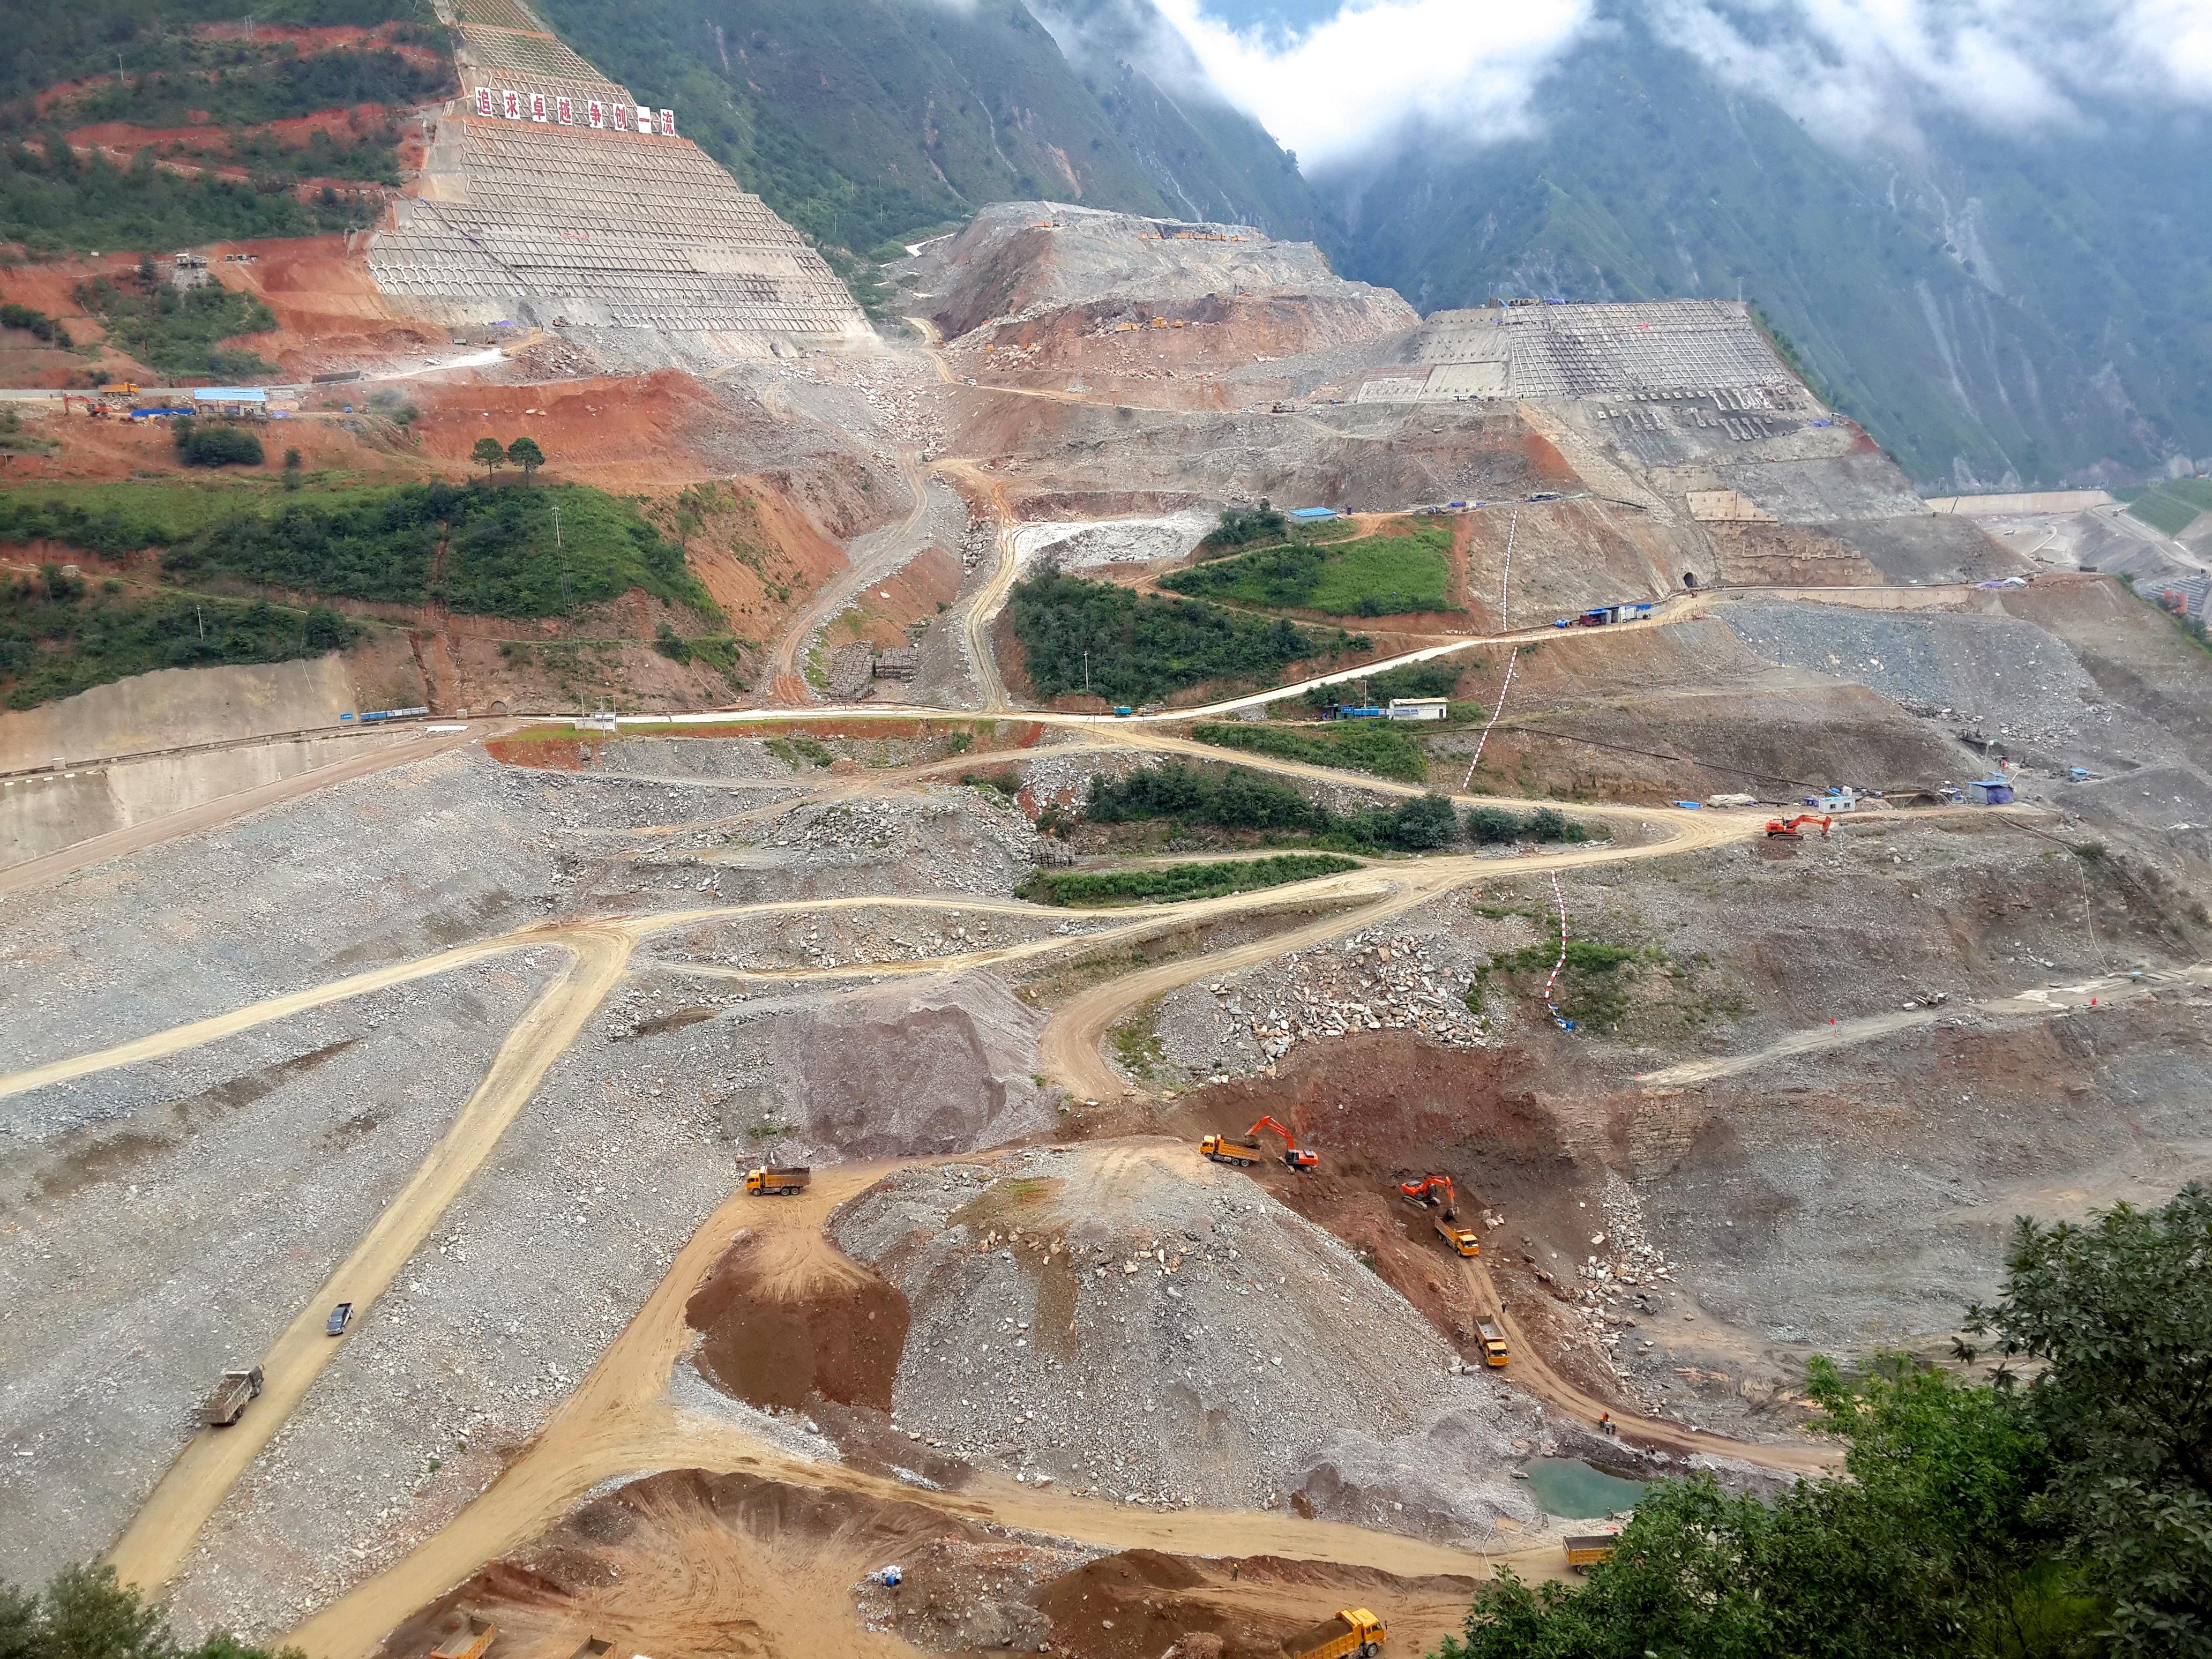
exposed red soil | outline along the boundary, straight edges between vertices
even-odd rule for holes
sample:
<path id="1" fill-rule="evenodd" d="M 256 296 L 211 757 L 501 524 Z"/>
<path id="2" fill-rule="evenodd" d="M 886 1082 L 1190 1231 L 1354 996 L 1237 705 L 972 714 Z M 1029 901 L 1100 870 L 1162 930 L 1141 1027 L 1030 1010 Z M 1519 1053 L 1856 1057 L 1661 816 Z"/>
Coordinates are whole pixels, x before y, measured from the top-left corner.
<path id="1" fill-rule="evenodd" d="M 662 490 L 726 474 L 685 445 L 686 433 L 720 424 L 720 407 L 694 376 L 670 368 L 635 377 L 599 378 L 533 386 L 423 380 L 406 389 L 422 413 L 416 424 L 428 453 L 463 471 L 470 468 L 470 448 L 486 435 L 507 443 L 520 434 L 533 437 L 549 458 L 549 473 L 617 491 Z"/>
<path id="2" fill-rule="evenodd" d="M 696 1359 L 702 1373 L 726 1391 L 758 1407 L 798 1408 L 816 1395 L 841 1403 L 890 1410 L 892 1385 L 911 1319 L 905 1296 L 893 1283 L 841 1254 L 817 1235 L 794 1253 L 789 1235 L 746 1233 L 732 1243 L 686 1305 L 686 1322 L 704 1338 Z"/>

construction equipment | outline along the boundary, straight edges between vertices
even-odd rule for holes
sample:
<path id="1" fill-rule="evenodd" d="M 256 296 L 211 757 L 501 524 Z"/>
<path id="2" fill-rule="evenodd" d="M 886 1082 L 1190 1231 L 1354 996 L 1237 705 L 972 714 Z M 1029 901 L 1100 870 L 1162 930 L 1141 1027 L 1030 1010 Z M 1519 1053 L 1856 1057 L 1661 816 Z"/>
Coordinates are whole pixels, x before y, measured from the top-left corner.
<path id="1" fill-rule="evenodd" d="M 1443 1242 L 1462 1257 L 1472 1258 L 1480 1255 L 1480 1248 L 1478 1236 L 1470 1230 L 1459 1226 L 1443 1216 L 1433 1219 L 1434 1231 Z"/>
<path id="2" fill-rule="evenodd" d="M 1510 1358 L 1507 1342 L 1498 1326 L 1490 1321 L 1478 1322 L 1477 1331 L 1485 1365 L 1492 1368 L 1504 1368 L 1508 1364 Z"/>
<path id="3" fill-rule="evenodd" d="M 1832 817 L 1804 812 L 1787 818 L 1771 819 L 1766 824 L 1765 832 L 1767 837 L 1796 840 L 1802 839 L 1802 826 L 1814 823 L 1820 826 L 1823 838 L 1828 838 L 1832 824 Z"/>
<path id="4" fill-rule="evenodd" d="M 1567 1535 L 1564 1540 L 1568 1568 L 1577 1572 L 1586 1572 L 1589 1567 L 1611 1560 L 1617 1548 L 1620 1529 L 1616 1528 L 1604 1532 Z"/>
<path id="5" fill-rule="evenodd" d="M 1454 1218 L 1456 1214 L 1455 1190 L 1449 1176 L 1433 1174 L 1419 1181 L 1400 1183 L 1399 1191 L 1409 1200 L 1424 1206 L 1434 1206 L 1439 1200 L 1437 1195 L 1440 1192 L 1445 1218 Z"/>
<path id="6" fill-rule="evenodd" d="M 1379 1654 L 1388 1635 L 1381 1620 L 1370 1610 L 1354 1607 L 1340 1609 L 1333 1619 L 1285 1644 L 1285 1651 L 1290 1659 L 1351 1659 L 1352 1656 L 1367 1656 Z"/>
<path id="7" fill-rule="evenodd" d="M 1248 1132 L 1243 1142 L 1247 1147 L 1256 1147 L 1260 1144 L 1258 1137 L 1263 1129 L 1279 1134 L 1285 1143 L 1282 1160 L 1293 1170 L 1310 1170 L 1317 1166 L 1318 1156 L 1316 1152 L 1297 1146 L 1293 1131 L 1268 1115 L 1257 1121 Z"/>
<path id="8" fill-rule="evenodd" d="M 1456 1216 L 1455 1188 L 1449 1175 L 1434 1174 L 1417 1182 L 1400 1182 L 1399 1190 L 1408 1200 L 1427 1208 L 1443 1203 L 1442 1214 L 1433 1219 L 1433 1227 L 1438 1237 L 1462 1257 L 1474 1258 L 1481 1253 L 1478 1236 L 1471 1231 L 1454 1224 Z"/>
<path id="9" fill-rule="evenodd" d="M 744 1178 L 744 1191 L 752 1195 L 794 1195 L 806 1189 L 811 1182 L 811 1166 L 762 1166 L 750 1170 Z"/>
<path id="10" fill-rule="evenodd" d="M 207 1426 L 230 1426 L 236 1422 L 249 1403 L 263 1391 L 264 1370 L 258 1364 L 249 1369 L 225 1370 L 221 1382 L 202 1407 L 201 1422 Z"/>
<path id="11" fill-rule="evenodd" d="M 450 1636 L 431 1652 L 428 1659 L 481 1659 L 498 1635 L 497 1627 L 486 1619 L 470 1614 L 462 1628 Z"/>
<path id="12" fill-rule="evenodd" d="M 1204 1156 L 1213 1161 L 1239 1167 L 1249 1167 L 1261 1162 L 1258 1152 L 1218 1134 L 1209 1134 L 1200 1141 L 1199 1149 Z"/>

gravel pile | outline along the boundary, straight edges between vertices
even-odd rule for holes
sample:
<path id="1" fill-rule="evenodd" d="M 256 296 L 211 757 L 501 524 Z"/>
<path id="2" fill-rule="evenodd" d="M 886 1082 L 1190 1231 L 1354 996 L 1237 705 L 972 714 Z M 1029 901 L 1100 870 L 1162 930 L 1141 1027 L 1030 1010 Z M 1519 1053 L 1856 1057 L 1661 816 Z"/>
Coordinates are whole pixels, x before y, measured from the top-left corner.
<path id="1" fill-rule="evenodd" d="M 895 1423 L 915 1437 L 970 1462 L 1011 1469 L 1017 1479 L 1149 1506 L 1279 1505 L 1327 1465 L 1334 1501 L 1350 1504 L 1349 1458 L 1330 1426 L 1355 1421 L 1378 1447 L 1425 1442 L 1438 1419 L 1457 1412 L 1468 1419 L 1460 1455 L 1436 1469 L 1501 1512 L 1524 1513 L 1504 1469 L 1532 1408 L 1490 1377 L 1455 1374 L 1449 1345 L 1337 1239 L 1283 1207 L 1251 1181 L 1205 1164 L 1182 1146 L 1146 1140 L 1040 1150 L 896 1176 L 843 1210 L 832 1229 L 840 1247 L 892 1278 L 908 1296 L 914 1321 L 894 1388 Z M 1390 1510 L 1392 1524 L 1422 1526 L 1421 1517 Z"/>
<path id="2" fill-rule="evenodd" d="M 1957 712 L 1990 735 L 2028 742 L 2061 743 L 2103 712 L 2105 699 L 2063 642 L 2033 623 L 2006 617 L 1887 613 L 1821 605 L 1740 603 L 1720 606 L 1717 613 L 1750 650 L 1773 663 L 1862 684 L 1893 701 Z"/>
<path id="3" fill-rule="evenodd" d="M 1163 1000 L 1154 1024 L 1160 1063 L 1187 1079 L 1218 1081 L 1258 1073 L 1277 1064 L 1300 1042 L 1323 1042 L 1358 1030 L 1413 1030 L 1441 1045 L 1468 1050 L 1491 1043 L 1486 1021 L 1469 1011 L 1465 996 L 1493 951 L 1527 942 L 1519 920 L 1481 917 L 1458 897 L 1437 906 L 1431 929 L 1372 928 L 1255 965 L 1241 975 L 1182 988 Z"/>

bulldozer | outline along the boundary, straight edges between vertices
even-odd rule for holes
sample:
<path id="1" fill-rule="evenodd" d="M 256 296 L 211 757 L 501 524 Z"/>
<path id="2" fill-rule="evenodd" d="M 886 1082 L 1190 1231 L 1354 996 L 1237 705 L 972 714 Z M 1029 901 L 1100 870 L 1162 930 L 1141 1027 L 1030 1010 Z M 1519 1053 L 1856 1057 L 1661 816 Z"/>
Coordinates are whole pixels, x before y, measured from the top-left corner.
<path id="1" fill-rule="evenodd" d="M 1259 1136 L 1263 1129 L 1280 1135 L 1285 1142 L 1283 1161 L 1291 1169 L 1308 1172 L 1318 1164 L 1317 1152 L 1298 1146 L 1292 1131 L 1268 1115 L 1256 1121 L 1240 1142 L 1218 1133 L 1205 1136 L 1198 1148 L 1210 1160 L 1245 1168 L 1259 1163 Z"/>
<path id="2" fill-rule="evenodd" d="M 1824 839 L 1829 838 L 1833 819 L 1827 816 L 1805 813 L 1785 818 L 1771 819 L 1765 826 L 1765 835 L 1771 839 L 1802 840 L 1803 826 L 1810 823 L 1818 823 Z"/>
<path id="3" fill-rule="evenodd" d="M 1400 1182 L 1399 1190 L 1408 1200 L 1426 1208 L 1437 1206 L 1441 1193 L 1442 1214 L 1432 1218 L 1432 1225 L 1438 1237 L 1461 1256 L 1471 1258 L 1480 1255 L 1479 1237 L 1474 1231 L 1455 1225 L 1456 1216 L 1455 1188 L 1449 1175 L 1433 1174 L 1419 1181 Z"/>

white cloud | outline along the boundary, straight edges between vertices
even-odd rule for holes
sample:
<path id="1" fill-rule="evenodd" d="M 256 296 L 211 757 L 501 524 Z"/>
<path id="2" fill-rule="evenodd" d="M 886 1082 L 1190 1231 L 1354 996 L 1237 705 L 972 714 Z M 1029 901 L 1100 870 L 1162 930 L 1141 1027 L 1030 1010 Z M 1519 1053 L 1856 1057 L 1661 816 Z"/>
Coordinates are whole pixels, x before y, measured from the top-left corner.
<path id="1" fill-rule="evenodd" d="M 1459 134 L 1476 142 L 1515 135 L 1530 129 L 1529 95 L 1545 70 L 1589 24 L 1593 0 L 1350 0 L 1335 16 L 1300 35 L 1234 29 L 1206 14 L 1200 0 L 1155 0 L 1224 96 L 1256 117 L 1279 141 L 1310 162 L 1327 163 L 1392 142 L 1414 125 Z"/>
<path id="2" fill-rule="evenodd" d="M 1735 82 L 1765 93 L 1829 137 L 1850 144 L 1904 136 L 1919 114 L 1935 109 L 1954 112 L 1991 130 L 2017 132 L 2094 121 L 2098 105 L 2112 102 L 2212 103 L 2212 0 L 1654 0 L 1654 26 Z"/>
<path id="3" fill-rule="evenodd" d="M 1652 27 L 1735 84 L 1763 93 L 1840 145 L 1909 140 L 1919 116 L 1942 109 L 2000 132 L 2076 127 L 2096 121 L 2103 108 L 2212 104 L 2212 0 L 1640 0 Z M 1603 22 L 1595 0 L 1347 0 L 1331 18 L 1300 33 L 1277 27 L 1235 28 L 1209 14 L 1206 0 L 1154 0 L 1223 96 L 1249 112 L 1305 161 L 1323 166 L 1409 139 L 1454 137 L 1474 143 L 1519 136 L 1541 125 L 1536 86 L 1565 52 Z"/>

